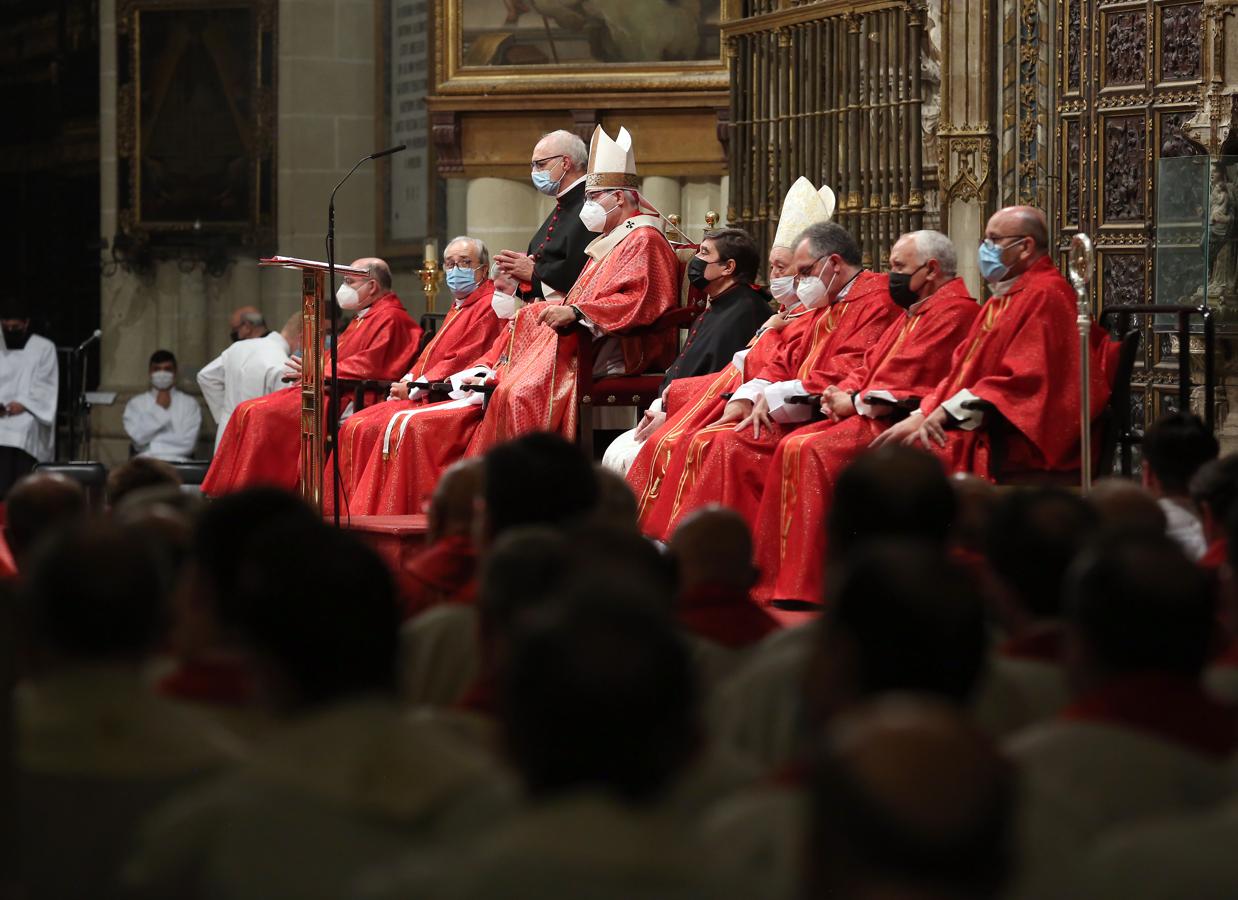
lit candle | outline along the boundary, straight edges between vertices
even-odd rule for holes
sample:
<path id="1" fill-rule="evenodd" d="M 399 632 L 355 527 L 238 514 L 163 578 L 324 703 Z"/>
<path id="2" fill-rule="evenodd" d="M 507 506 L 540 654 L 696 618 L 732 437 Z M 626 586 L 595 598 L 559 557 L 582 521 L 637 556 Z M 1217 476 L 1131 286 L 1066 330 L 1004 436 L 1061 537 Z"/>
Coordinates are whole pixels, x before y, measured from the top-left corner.
<path id="1" fill-rule="evenodd" d="M 427 240 L 424 247 L 424 253 L 425 263 L 427 266 L 436 262 L 436 246 L 434 240 Z"/>

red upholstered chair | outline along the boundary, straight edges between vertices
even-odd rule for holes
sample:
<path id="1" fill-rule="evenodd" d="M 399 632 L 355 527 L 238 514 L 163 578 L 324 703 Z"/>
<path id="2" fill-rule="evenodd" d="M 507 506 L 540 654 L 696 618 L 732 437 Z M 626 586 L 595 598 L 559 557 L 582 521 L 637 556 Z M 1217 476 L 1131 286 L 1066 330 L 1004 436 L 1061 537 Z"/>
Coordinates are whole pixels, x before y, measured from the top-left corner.
<path id="1" fill-rule="evenodd" d="M 591 459 L 594 452 L 594 410 L 601 408 L 617 408 L 634 407 L 642 414 L 659 395 L 659 389 L 665 373 L 661 371 L 653 371 L 631 376 L 594 378 L 595 343 L 585 329 L 579 328 L 576 333 L 578 338 L 577 390 L 578 414 L 578 443 Z M 644 336 L 688 329 L 697 316 L 705 309 L 707 298 L 704 292 L 690 286 L 687 280 L 687 266 L 699 248 L 699 244 L 671 242 L 678 260 L 679 280 L 679 305 L 663 314 L 648 326 L 628 332 L 624 336 Z"/>
<path id="2" fill-rule="evenodd" d="M 1105 358 L 1111 392 L 1109 400 L 1092 427 L 1093 445 L 1096 449 L 1094 456 L 1093 480 L 1113 474 L 1119 436 L 1130 428 L 1130 387 L 1132 374 L 1138 352 L 1141 333 L 1136 327 L 1119 340 L 1109 341 Z M 1005 435 L 1011 427 L 1003 420 L 993 429 L 993 470 L 996 482 L 1001 485 L 1018 486 L 1040 485 L 1079 488 L 1081 481 L 1080 470 L 1057 472 L 1003 472 L 1003 462 L 1005 454 Z"/>

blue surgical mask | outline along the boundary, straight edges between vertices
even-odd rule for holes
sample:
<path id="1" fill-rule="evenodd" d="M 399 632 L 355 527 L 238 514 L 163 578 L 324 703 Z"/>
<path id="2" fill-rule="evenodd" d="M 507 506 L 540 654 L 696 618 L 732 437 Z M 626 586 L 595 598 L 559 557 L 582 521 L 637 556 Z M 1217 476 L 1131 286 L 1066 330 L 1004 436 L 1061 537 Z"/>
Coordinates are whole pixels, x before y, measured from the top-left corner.
<path id="1" fill-rule="evenodd" d="M 476 289 L 477 285 L 475 270 L 462 267 L 453 267 L 446 270 L 446 280 L 449 288 L 454 294 L 466 296 Z"/>
<path id="2" fill-rule="evenodd" d="M 979 267 L 982 277 L 990 284 L 1002 281 L 1009 271 L 1009 266 L 1002 261 L 1003 249 L 991 240 L 987 239 L 980 244 L 978 255 Z"/>
<path id="3" fill-rule="evenodd" d="M 557 195 L 561 183 L 563 179 L 563 173 L 557 180 L 552 180 L 548 172 L 538 169 L 536 169 L 531 172 L 532 183 L 537 190 L 545 195 L 553 197 Z"/>

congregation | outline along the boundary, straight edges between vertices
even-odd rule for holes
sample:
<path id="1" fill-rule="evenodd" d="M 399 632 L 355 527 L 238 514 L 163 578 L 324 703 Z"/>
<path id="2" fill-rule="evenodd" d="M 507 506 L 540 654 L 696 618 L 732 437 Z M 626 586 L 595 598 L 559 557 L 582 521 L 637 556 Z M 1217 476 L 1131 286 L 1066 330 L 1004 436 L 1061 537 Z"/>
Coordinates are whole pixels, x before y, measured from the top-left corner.
<path id="1" fill-rule="evenodd" d="M 1075 293 L 1052 262 L 1046 217 L 1034 207 L 1004 207 L 991 216 L 977 258 L 990 297 L 978 303 L 959 274 L 959 249 L 940 231 L 912 230 L 890 247 L 888 273 L 868 270 L 855 236 L 833 221 L 834 194 L 801 178 L 785 196 L 763 286 L 760 247 L 741 229 L 710 230 L 696 247 L 676 247 L 640 190 L 631 135 L 596 129 L 590 148 L 568 131 L 545 135 L 532 150 L 532 182 L 557 205 L 523 253 L 460 235 L 443 249 L 452 306 L 430 337 L 405 311 L 384 260 L 358 258 L 335 300 L 354 317 L 336 340 L 339 377 L 390 384 L 385 400 L 342 413 L 336 463 L 349 516 L 426 514 L 425 545 L 396 565 L 301 499 L 299 317 L 272 333 L 256 309 L 236 310 L 233 345 L 197 376 L 219 434 L 200 497 L 160 458 L 181 459 L 174 355 L 151 356 L 152 392 L 126 417 L 136 456 L 111 472 L 102 510 L 70 479 L 40 471 L 17 479 L 5 498 L 0 576 L 0 668 L 6 673 L 0 888 L 24 898 L 588 898 L 832 898 L 855 900 L 1227 898 L 1238 881 L 1227 839 L 1238 830 L 1238 456 L 1224 456 L 1205 422 L 1185 409 L 1162 417 L 1143 434 L 1141 482 L 1105 478 L 1080 495 L 1080 415 L 1097 422 L 1114 386 L 1118 342 L 1097 325 L 1090 332 L 1090 407 L 1082 411 Z M 578 441 L 581 370 L 598 380 L 654 375 L 656 399 L 596 462 Z"/>

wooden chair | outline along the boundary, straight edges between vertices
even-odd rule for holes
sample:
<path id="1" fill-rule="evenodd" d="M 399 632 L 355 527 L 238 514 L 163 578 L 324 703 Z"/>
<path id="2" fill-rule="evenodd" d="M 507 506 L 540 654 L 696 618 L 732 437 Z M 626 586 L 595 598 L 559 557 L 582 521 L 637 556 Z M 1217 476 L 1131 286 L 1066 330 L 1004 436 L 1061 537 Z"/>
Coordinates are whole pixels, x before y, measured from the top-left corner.
<path id="1" fill-rule="evenodd" d="M 1113 374 L 1109 401 L 1093 424 L 1093 438 L 1098 449 L 1093 474 L 1093 480 L 1113 474 L 1119 438 L 1130 431 L 1131 425 L 1131 378 L 1139 347 L 1141 332 L 1136 328 L 1117 341 L 1110 341 L 1110 351 L 1107 355 Z M 1042 485 L 1077 488 L 1082 480 L 1080 470 L 1054 472 L 1038 471 L 1003 472 L 1006 439 L 1013 428 L 1001 417 L 990 426 L 992 436 L 993 470 L 996 482 L 1001 485 L 1020 486 Z"/>
<path id="2" fill-rule="evenodd" d="M 594 453 L 594 410 L 601 408 L 635 408 L 640 415 L 657 399 L 666 372 L 655 371 L 629 376 L 595 378 L 593 373 L 596 347 L 591 334 L 582 327 L 575 331 L 578 341 L 577 382 L 578 424 L 577 429 L 578 444 L 590 459 Z M 687 267 L 699 248 L 698 244 L 672 242 L 678 262 L 679 292 L 679 305 L 664 313 L 648 326 L 626 332 L 623 337 L 648 336 L 688 329 L 706 307 L 707 297 L 704 292 L 692 287 L 687 280 Z"/>

